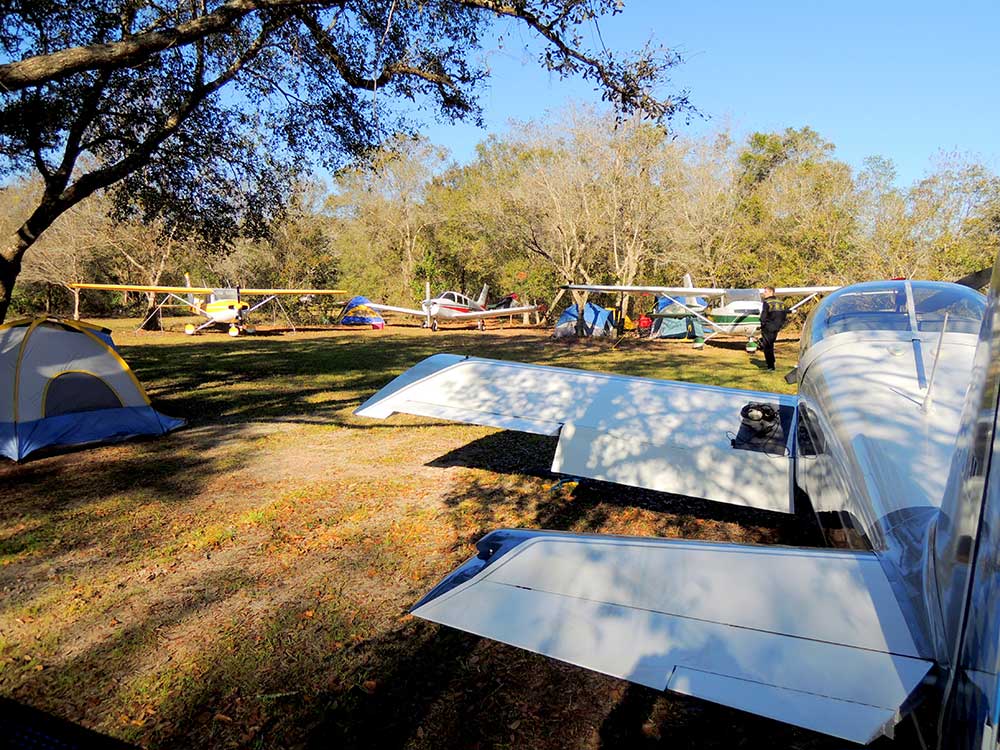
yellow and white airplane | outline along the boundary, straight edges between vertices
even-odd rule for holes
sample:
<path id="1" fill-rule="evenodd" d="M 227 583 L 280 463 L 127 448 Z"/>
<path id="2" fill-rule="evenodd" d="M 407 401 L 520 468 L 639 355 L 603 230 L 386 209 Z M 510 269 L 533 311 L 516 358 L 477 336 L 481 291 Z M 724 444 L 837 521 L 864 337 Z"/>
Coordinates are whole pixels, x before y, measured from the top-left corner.
<path id="1" fill-rule="evenodd" d="M 85 283 L 70 284 L 70 288 L 145 293 L 165 296 L 158 306 L 157 310 L 167 306 L 172 299 L 189 308 L 192 313 L 207 318 L 199 327 L 192 324 L 185 325 L 185 334 L 192 335 L 210 326 L 226 326 L 230 336 L 236 337 L 242 332 L 253 332 L 248 323 L 249 314 L 281 296 L 325 296 L 346 294 L 345 290 L 333 289 L 249 288 L 231 287 L 225 288 L 191 287 L 190 277 L 185 273 L 186 286 L 133 285 Z M 252 305 L 242 297 L 262 297 L 266 298 Z"/>

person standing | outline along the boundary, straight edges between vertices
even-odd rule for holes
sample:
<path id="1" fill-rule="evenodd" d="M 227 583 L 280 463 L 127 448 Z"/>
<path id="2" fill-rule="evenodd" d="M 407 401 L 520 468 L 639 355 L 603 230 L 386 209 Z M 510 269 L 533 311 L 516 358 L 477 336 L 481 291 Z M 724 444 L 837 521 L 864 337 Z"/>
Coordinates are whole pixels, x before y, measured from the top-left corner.
<path id="1" fill-rule="evenodd" d="M 788 312 L 788 307 L 784 301 L 775 297 L 775 291 L 773 287 L 765 287 L 762 292 L 762 307 L 760 316 L 761 336 L 760 342 L 764 355 L 768 370 L 775 370 L 775 359 L 774 346 L 778 333 L 785 324 Z"/>

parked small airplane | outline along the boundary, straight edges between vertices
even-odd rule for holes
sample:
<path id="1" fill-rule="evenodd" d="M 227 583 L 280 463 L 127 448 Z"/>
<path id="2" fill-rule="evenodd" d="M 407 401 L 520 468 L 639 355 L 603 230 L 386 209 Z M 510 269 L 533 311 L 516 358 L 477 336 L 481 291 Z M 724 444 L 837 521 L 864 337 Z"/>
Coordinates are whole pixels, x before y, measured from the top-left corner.
<path id="1" fill-rule="evenodd" d="M 421 303 L 421 309 L 399 307 L 373 303 L 367 305 L 375 310 L 383 312 L 392 312 L 419 317 L 425 320 L 424 326 L 436 332 L 440 321 L 477 321 L 480 331 L 484 328 L 484 319 L 495 318 L 534 312 L 540 309 L 537 305 L 517 306 L 517 294 L 509 294 L 492 306 L 487 306 L 488 285 L 484 285 L 478 298 L 474 300 L 463 294 L 452 291 L 446 291 L 434 298 L 430 298 L 430 289 L 428 284 L 425 298 Z"/>
<path id="2" fill-rule="evenodd" d="M 711 330 L 705 341 L 719 334 L 734 335 L 744 335 L 748 337 L 748 351 L 757 349 L 753 338 L 759 329 L 762 304 L 762 289 L 714 288 L 699 288 L 693 286 L 690 275 L 685 275 L 685 285 L 677 287 L 606 285 L 565 285 L 564 289 L 597 293 L 636 294 L 650 294 L 669 297 L 672 303 L 657 314 L 666 317 L 695 317 Z M 804 297 L 790 309 L 790 313 L 818 296 L 837 290 L 838 286 L 811 286 L 807 287 L 786 287 L 774 288 L 777 297 Z M 718 306 L 710 307 L 706 300 L 718 300 Z"/>
<path id="3" fill-rule="evenodd" d="M 797 397 L 449 355 L 432 356 L 391 382 L 355 412 L 380 419 L 399 412 L 558 436 L 553 471 L 780 512 L 813 512 L 830 540 L 850 549 L 773 547 L 525 530 L 495 530 L 477 543 L 478 554 L 442 580 L 411 610 L 417 616 L 647 686 L 694 696 L 864 745 L 894 731 L 906 719 L 919 748 L 996 748 L 1000 713 L 1000 512 L 1000 444 L 1000 272 L 995 272 L 989 298 L 955 283 L 905 281 L 867 282 L 835 290 L 813 310 L 802 333 Z"/>
<path id="4" fill-rule="evenodd" d="M 249 314 L 281 296 L 292 296 L 337 295 L 346 294 L 345 290 L 329 289 L 290 289 L 286 288 L 264 289 L 232 287 L 226 288 L 192 287 L 189 276 L 185 274 L 186 287 L 80 283 L 70 284 L 70 288 L 83 289 L 119 291 L 165 295 L 152 314 L 167 306 L 173 300 L 188 308 L 191 312 L 206 318 L 206 322 L 198 326 L 191 324 L 185 325 L 185 334 L 192 335 L 210 326 L 225 326 L 230 336 L 236 337 L 243 332 L 253 332 L 248 323 Z M 244 297 L 265 296 L 263 300 L 252 305 L 242 299 Z"/>

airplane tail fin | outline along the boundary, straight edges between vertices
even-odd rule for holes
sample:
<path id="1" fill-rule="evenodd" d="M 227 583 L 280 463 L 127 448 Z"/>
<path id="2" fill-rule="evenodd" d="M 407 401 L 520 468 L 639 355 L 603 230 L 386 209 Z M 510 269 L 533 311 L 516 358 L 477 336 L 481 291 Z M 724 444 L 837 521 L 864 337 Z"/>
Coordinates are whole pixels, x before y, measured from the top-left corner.
<path id="1" fill-rule="evenodd" d="M 1000 459 L 994 464 L 994 450 L 1000 437 L 997 427 L 1000 397 L 1000 275 L 994 272 L 951 468 L 941 510 L 930 535 L 929 559 L 925 563 L 925 588 L 931 600 L 936 598 L 940 615 L 934 627 L 935 649 L 938 660 L 947 665 L 948 673 L 944 683 L 938 729 L 938 747 L 980 748 L 996 744 L 998 737 L 997 714 L 1000 709 L 1000 499 Z"/>
<path id="2" fill-rule="evenodd" d="M 689 307 L 695 307 L 704 301 L 695 296 L 688 296 L 684 298 L 685 304 Z M 694 287 L 693 281 L 691 276 L 689 273 L 685 273 L 682 282 L 682 286 L 686 288 L 693 289 Z"/>
<path id="3" fill-rule="evenodd" d="M 489 288 L 485 283 L 477 300 L 477 304 L 481 307 L 485 307 L 487 299 Z"/>

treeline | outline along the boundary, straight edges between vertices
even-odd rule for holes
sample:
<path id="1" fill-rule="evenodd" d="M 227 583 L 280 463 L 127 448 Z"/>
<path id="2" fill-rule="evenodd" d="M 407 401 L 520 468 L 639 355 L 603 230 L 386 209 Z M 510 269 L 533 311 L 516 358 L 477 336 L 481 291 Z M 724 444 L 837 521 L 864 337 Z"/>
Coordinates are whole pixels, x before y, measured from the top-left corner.
<path id="1" fill-rule="evenodd" d="M 189 237 L 172 236 L 170 227 L 153 219 L 110 219 L 99 197 L 81 205 L 44 236 L 26 259 L 20 305 L 39 306 L 55 285 L 90 279 L 137 283 L 178 283 L 187 269 L 203 284 L 340 286 L 384 302 L 409 303 L 422 296 L 424 285 L 474 292 L 486 282 L 498 293 L 515 291 L 527 299 L 561 307 L 559 286 L 568 282 L 677 284 L 686 271 L 701 285 L 737 286 L 825 284 L 894 277 L 953 279 L 992 264 L 1000 247 L 1000 178 L 983 164 L 960 154 L 942 154 L 925 177 L 908 186 L 898 186 L 892 161 L 874 156 L 858 172 L 835 157 L 833 145 L 809 128 L 754 134 L 740 143 L 725 132 L 702 138 L 673 137 L 661 128 L 637 120 L 616 123 L 591 110 L 572 110 L 548 121 L 523 124 L 481 143 L 472 163 L 451 165 L 446 151 L 422 139 L 401 137 L 360 165 L 335 174 L 331 191 L 304 182 L 264 236 L 209 248 Z M 32 191 L 29 183 L 3 190 L 1 220 L 16 220 L 18 198 Z"/>

